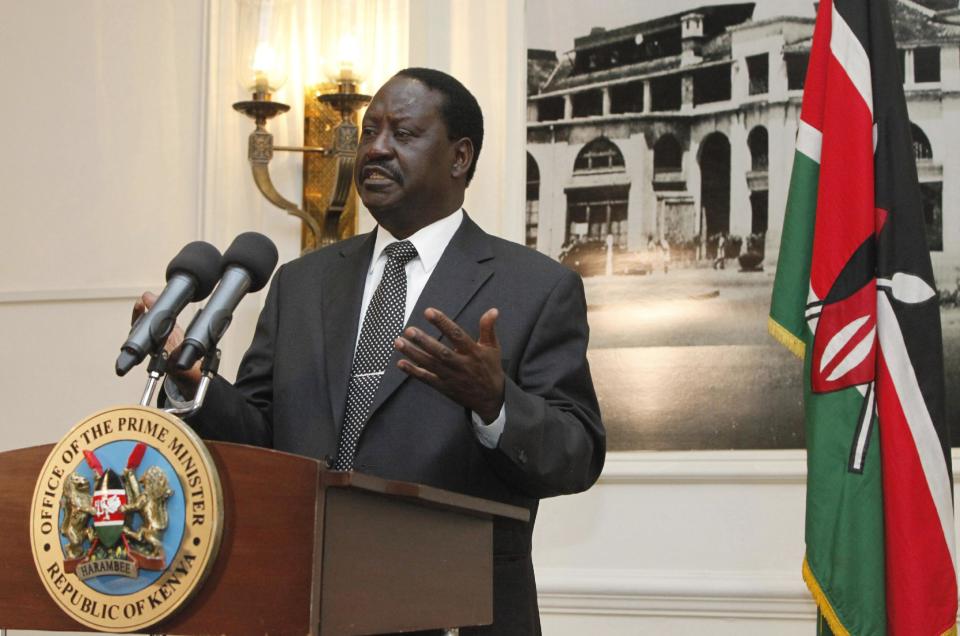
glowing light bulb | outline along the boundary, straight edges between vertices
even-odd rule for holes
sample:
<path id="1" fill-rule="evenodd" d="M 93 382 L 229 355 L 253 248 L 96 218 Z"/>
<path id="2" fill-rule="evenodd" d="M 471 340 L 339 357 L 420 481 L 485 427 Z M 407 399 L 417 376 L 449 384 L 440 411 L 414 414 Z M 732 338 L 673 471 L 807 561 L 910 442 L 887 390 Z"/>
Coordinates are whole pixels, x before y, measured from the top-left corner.
<path id="1" fill-rule="evenodd" d="M 270 92 L 270 76 L 276 71 L 276 53 L 272 47 L 266 42 L 259 42 L 256 48 L 251 66 L 254 76 L 254 90 L 261 92 Z"/>
<path id="2" fill-rule="evenodd" d="M 359 79 L 357 76 L 357 62 L 359 58 L 359 43 L 356 37 L 351 33 L 345 33 L 339 38 L 338 51 L 338 58 L 340 77 L 343 79 Z"/>
<path id="3" fill-rule="evenodd" d="M 324 66 L 324 72 L 331 81 L 340 82 L 350 82 L 358 84 L 365 79 L 365 69 L 363 65 L 363 58 L 359 39 L 352 33 L 348 31 L 342 33 L 337 39 L 337 44 L 335 48 L 327 57 Z"/>
<path id="4" fill-rule="evenodd" d="M 275 92 L 285 83 L 287 71 L 286 44 L 289 38 L 291 4 L 285 0 L 237 0 L 239 12 L 238 18 L 239 32 L 237 58 L 238 79 L 245 89 L 251 90 L 256 93 L 269 95 Z"/>

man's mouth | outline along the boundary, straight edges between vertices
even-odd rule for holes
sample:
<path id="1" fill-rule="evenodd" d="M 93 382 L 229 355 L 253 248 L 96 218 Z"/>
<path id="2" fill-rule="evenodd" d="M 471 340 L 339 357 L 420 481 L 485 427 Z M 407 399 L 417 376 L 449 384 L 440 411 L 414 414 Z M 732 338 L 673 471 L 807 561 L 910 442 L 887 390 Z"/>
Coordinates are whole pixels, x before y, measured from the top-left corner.
<path id="1" fill-rule="evenodd" d="M 399 183 L 400 179 L 392 171 L 380 166 L 365 166 L 361 172 L 361 182 L 371 185 L 378 185 L 385 184 L 389 182 L 395 182 Z"/>

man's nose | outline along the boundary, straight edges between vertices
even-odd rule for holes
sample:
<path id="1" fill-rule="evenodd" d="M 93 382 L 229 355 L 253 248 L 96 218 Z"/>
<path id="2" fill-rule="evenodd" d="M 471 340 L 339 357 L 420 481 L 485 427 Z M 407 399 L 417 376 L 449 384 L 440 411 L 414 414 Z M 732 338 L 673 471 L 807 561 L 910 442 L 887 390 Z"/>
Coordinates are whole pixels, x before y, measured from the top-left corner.
<path id="1" fill-rule="evenodd" d="M 376 136 L 371 139 L 364 149 L 364 154 L 367 159 L 373 159 L 391 156 L 393 150 L 390 136 L 388 130 L 381 130 Z"/>

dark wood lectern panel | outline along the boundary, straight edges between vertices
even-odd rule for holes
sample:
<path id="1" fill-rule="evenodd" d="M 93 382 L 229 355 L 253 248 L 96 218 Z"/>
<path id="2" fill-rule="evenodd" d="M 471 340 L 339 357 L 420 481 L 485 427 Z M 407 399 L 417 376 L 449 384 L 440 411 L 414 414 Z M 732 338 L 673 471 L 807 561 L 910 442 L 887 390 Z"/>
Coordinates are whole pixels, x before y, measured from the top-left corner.
<path id="1" fill-rule="evenodd" d="M 407 501 L 357 489 L 327 488 L 326 493 L 321 635 L 366 634 L 484 624 L 492 622 L 492 520 L 466 514 L 457 514 Z M 449 554 L 457 554 L 458 561 L 450 561 Z M 383 566 L 387 563 L 392 564 L 388 573 Z"/>
<path id="2" fill-rule="evenodd" d="M 316 497 L 320 476 L 320 464 L 315 460 L 285 453 L 235 444 L 207 443 L 222 481 L 225 511 L 223 541 L 212 572 L 195 597 L 188 602 L 189 611 L 178 613 L 150 631 L 173 634 L 266 634 L 309 633 L 309 626 L 319 623 L 319 609 L 313 601 L 315 568 L 319 560 L 319 539 L 313 531 L 322 515 L 322 500 Z"/>
<path id="3" fill-rule="evenodd" d="M 0 454 L 0 627 L 7 629 L 29 629 L 81 631 L 87 629 L 64 614 L 49 596 L 38 575 L 32 556 L 29 529 L 31 500 L 38 475 L 52 448 L 53 444 L 15 450 Z"/>

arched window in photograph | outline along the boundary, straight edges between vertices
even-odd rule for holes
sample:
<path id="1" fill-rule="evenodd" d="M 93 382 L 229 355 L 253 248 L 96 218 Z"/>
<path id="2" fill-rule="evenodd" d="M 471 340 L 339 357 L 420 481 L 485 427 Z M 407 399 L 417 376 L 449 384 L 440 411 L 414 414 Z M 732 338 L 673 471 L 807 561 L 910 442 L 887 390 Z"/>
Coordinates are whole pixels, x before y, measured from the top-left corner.
<path id="1" fill-rule="evenodd" d="M 600 136 L 586 145 L 577 156 L 574 166 L 574 172 L 602 170 L 608 170 L 625 171 L 625 166 L 623 156 L 619 149 L 610 140 Z"/>
<path id="2" fill-rule="evenodd" d="M 915 124 L 911 123 L 911 131 L 914 155 L 916 160 L 933 159 L 932 148 L 928 138 L 922 130 Z"/>
<path id="3" fill-rule="evenodd" d="M 911 130 L 913 150 L 917 165 L 921 198 L 921 203 L 926 233 L 927 245 L 930 250 L 936 252 L 943 251 L 943 215 L 942 208 L 943 198 L 942 167 L 934 162 L 932 147 L 927 136 L 920 127 L 911 122 Z"/>
<path id="4" fill-rule="evenodd" d="M 766 128 L 762 126 L 757 126 L 750 131 L 747 141 L 751 156 L 751 171 L 764 171 L 768 170 L 768 158 L 769 154 L 768 135 Z"/>
<path id="5" fill-rule="evenodd" d="M 682 149 L 679 142 L 674 135 L 668 133 L 661 136 L 654 145 L 654 173 L 657 174 L 671 172 L 680 172 L 682 168 Z"/>
<path id="6" fill-rule="evenodd" d="M 525 243 L 528 247 L 537 248 L 537 242 L 539 219 L 539 204 L 540 174 L 538 166 L 535 160 L 531 154 L 527 151 L 526 176 L 526 202 Z"/>
<path id="7" fill-rule="evenodd" d="M 748 249 L 763 255 L 765 237 L 769 223 L 769 194 L 768 177 L 769 153 L 768 134 L 766 128 L 762 126 L 755 126 L 748 135 L 747 142 L 751 157 L 751 171 L 747 176 L 747 182 L 750 193 L 751 217 L 751 235 L 749 239 L 752 244 Z"/>
<path id="8" fill-rule="evenodd" d="M 567 199 L 567 212 L 564 244 L 569 250 L 578 244 L 585 249 L 596 249 L 594 256 L 605 254 L 606 248 L 625 249 L 628 235 L 628 223 L 627 219 L 629 183 L 626 175 L 624 158 L 618 147 L 607 138 L 599 137 L 588 143 L 580 152 L 575 160 L 573 174 L 575 184 L 566 189 Z M 596 179 L 595 175 L 603 175 L 603 179 Z M 584 270 L 578 270 L 585 276 Z"/>
<path id="9" fill-rule="evenodd" d="M 708 242 L 708 258 L 716 257 L 716 240 L 719 235 L 729 235 L 730 228 L 731 205 L 730 201 L 731 183 L 731 147 L 728 139 L 722 132 L 712 132 L 701 141 L 698 158 L 701 176 L 700 183 L 703 228 L 703 232 Z"/>

